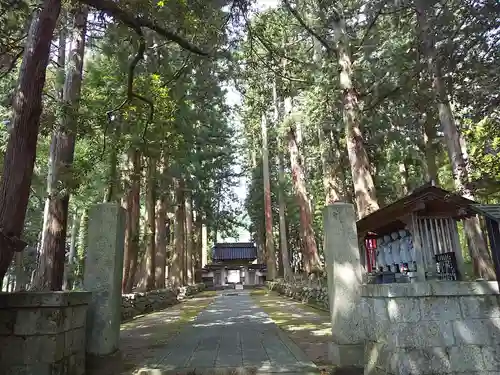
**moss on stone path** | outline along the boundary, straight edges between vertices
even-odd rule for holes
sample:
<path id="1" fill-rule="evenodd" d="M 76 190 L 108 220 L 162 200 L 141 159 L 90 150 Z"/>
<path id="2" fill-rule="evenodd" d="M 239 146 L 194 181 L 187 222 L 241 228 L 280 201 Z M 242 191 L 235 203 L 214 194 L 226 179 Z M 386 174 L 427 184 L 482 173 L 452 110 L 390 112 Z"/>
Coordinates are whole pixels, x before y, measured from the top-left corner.
<path id="1" fill-rule="evenodd" d="M 328 359 L 328 343 L 331 337 L 331 326 L 329 313 L 287 298 L 283 297 L 276 293 L 265 290 L 256 290 L 251 292 L 251 295 L 254 300 L 270 317 L 279 327 L 285 331 L 288 335 L 306 354 L 309 358 L 319 366 L 324 366 L 329 364 Z"/>
<path id="2" fill-rule="evenodd" d="M 216 295 L 216 291 L 203 291 L 177 305 L 172 306 L 163 310 L 137 316 L 121 325 L 121 332 L 144 326 L 145 321 L 155 320 L 156 322 L 159 318 L 164 324 L 170 325 L 172 323 L 177 323 L 174 325 L 180 325 L 188 322 L 194 319 L 204 308 L 210 304 Z M 177 310 L 181 310 L 179 314 Z M 164 318 L 168 318 L 165 321 Z"/>

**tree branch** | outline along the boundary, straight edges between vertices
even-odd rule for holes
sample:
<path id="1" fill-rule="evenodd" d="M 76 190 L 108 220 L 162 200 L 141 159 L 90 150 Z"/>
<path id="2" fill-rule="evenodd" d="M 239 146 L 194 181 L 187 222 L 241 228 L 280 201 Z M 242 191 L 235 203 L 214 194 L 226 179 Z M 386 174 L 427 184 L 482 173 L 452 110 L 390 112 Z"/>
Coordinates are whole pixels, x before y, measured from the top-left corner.
<path id="1" fill-rule="evenodd" d="M 16 65 L 17 61 L 19 60 L 22 55 L 24 51 L 24 47 L 21 47 L 19 52 L 13 57 L 6 70 L 0 75 L 0 79 L 2 79 L 6 76 L 13 70 Z"/>
<path id="2" fill-rule="evenodd" d="M 137 26 L 133 28 L 139 37 L 139 48 L 134 58 L 131 62 L 128 69 L 127 88 L 127 97 L 120 105 L 106 113 L 108 119 L 108 123 L 111 121 L 113 113 L 120 110 L 134 98 L 139 100 L 145 103 L 149 106 L 150 110 L 146 124 L 144 128 L 142 138 L 144 139 L 147 132 L 148 126 L 153 121 L 154 111 L 154 105 L 151 100 L 133 91 L 133 85 L 135 70 L 138 64 L 144 57 L 144 53 L 146 49 L 146 41 L 143 33 L 140 27 Z M 106 142 L 107 124 L 104 132 L 103 155 L 106 147 Z"/>
<path id="3" fill-rule="evenodd" d="M 310 27 L 304 21 L 299 14 L 296 9 L 292 8 L 288 0 L 283 0 L 283 2 L 288 11 L 292 14 L 299 23 L 308 33 L 319 41 L 325 48 L 329 53 L 333 53 L 337 52 L 327 43 L 327 41 L 318 34 Z"/>
<path id="4" fill-rule="evenodd" d="M 129 27 L 137 31 L 137 29 L 144 27 L 154 31 L 165 38 L 174 42 L 184 49 L 199 55 L 206 56 L 209 54 L 196 46 L 195 46 L 179 35 L 166 29 L 153 20 L 146 17 L 139 16 L 135 16 L 122 9 L 112 0 L 79 0 L 79 1 L 99 10 L 117 19 Z"/>
<path id="5" fill-rule="evenodd" d="M 189 55 L 184 61 L 181 67 L 173 74 L 172 78 L 163 84 L 163 87 L 169 87 L 169 85 L 180 78 L 184 73 L 187 69 L 189 65 L 189 59 L 190 61 Z"/>
<path id="6" fill-rule="evenodd" d="M 358 48 L 364 45 L 364 43 L 369 33 L 375 24 L 381 14 L 383 7 L 386 4 L 382 4 L 384 5 L 381 5 L 374 17 L 370 22 L 359 44 L 359 46 Z"/>

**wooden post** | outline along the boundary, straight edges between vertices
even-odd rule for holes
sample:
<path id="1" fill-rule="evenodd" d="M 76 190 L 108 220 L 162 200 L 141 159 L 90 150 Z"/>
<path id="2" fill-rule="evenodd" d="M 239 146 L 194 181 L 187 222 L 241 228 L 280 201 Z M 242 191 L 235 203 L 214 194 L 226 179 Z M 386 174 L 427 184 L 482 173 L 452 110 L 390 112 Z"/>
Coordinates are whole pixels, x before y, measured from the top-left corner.
<path id="1" fill-rule="evenodd" d="M 423 257 L 422 238 L 419 228 L 418 224 L 418 220 L 415 214 L 411 214 L 411 221 L 410 232 L 412 233 L 413 241 L 413 245 L 415 249 L 416 259 L 415 259 L 417 266 L 417 281 L 426 281 L 425 273 L 425 269 Z"/>

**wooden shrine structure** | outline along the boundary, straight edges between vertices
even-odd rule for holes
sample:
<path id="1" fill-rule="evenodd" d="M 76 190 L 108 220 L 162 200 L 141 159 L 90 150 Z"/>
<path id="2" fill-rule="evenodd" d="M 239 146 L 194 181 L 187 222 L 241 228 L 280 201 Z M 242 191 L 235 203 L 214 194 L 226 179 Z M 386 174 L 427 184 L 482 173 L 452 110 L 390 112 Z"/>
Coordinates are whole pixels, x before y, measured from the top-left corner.
<path id="1" fill-rule="evenodd" d="M 397 233 L 408 233 L 413 252 L 414 269 L 410 266 L 411 272 L 402 272 L 410 275 L 416 281 L 423 281 L 427 279 L 436 277 L 451 280 L 461 280 L 464 274 L 464 263 L 458 233 L 457 222 L 478 214 L 485 217 L 488 230 L 488 241 L 491 246 L 492 257 L 495 265 L 498 280 L 500 280 L 500 232 L 499 228 L 500 212 L 500 205 L 479 205 L 475 202 L 453 193 L 432 185 L 425 185 L 417 189 L 407 196 L 388 205 L 357 221 L 357 228 L 360 245 L 365 254 L 361 258 L 367 274 L 391 273 L 391 268 L 387 266 L 387 262 L 380 263 L 380 251 L 383 246 L 390 246 L 397 251 L 399 245 L 394 243 L 397 239 L 388 244 L 387 237 L 398 238 Z M 454 277 L 443 277 L 445 272 L 452 272 Z M 394 267 L 398 273 L 401 271 L 399 265 Z M 402 263 L 401 268 L 405 267 Z"/>

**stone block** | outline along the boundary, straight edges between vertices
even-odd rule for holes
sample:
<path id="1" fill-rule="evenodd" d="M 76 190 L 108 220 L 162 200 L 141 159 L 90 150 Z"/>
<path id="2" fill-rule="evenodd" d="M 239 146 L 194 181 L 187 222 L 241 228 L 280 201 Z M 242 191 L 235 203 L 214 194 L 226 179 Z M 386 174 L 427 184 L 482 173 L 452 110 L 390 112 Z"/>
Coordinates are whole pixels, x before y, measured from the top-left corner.
<path id="1" fill-rule="evenodd" d="M 419 301 L 423 298 L 387 298 L 387 310 L 390 321 L 394 323 L 401 322 L 412 322 L 414 323 L 420 321 L 422 318 L 425 319 L 425 313 L 421 312 L 420 303 Z M 424 314 L 424 317 L 420 316 Z"/>
<path id="2" fill-rule="evenodd" d="M 0 336 L 0 362 L 4 365 L 15 365 L 45 363 L 54 363 L 62 359 L 64 355 L 64 336 L 58 335 L 51 335 L 29 336 L 22 337 L 18 336 Z"/>
<path id="3" fill-rule="evenodd" d="M 422 297 L 424 298 L 419 298 L 420 302 L 420 307 L 422 316 L 422 320 L 429 320 L 446 321 L 460 319 L 462 318 L 459 302 L 458 298 L 450 297 Z"/>
<path id="4" fill-rule="evenodd" d="M 52 365 L 51 369 L 52 371 L 51 375 L 67 375 L 68 373 L 68 358 L 63 358 L 63 359 L 53 364 Z"/>
<path id="5" fill-rule="evenodd" d="M 453 322 L 453 329 L 457 344 L 458 345 L 493 345 L 500 344 L 500 318 L 493 318 L 491 319 L 464 319 Z"/>
<path id="6" fill-rule="evenodd" d="M 448 349 L 449 354 L 452 368 L 453 371 L 459 372 L 478 371 L 482 371 L 486 370 L 485 365 L 483 359 L 483 354 L 480 346 L 470 345 L 465 346 L 454 346 Z"/>
<path id="7" fill-rule="evenodd" d="M 88 307 L 84 305 L 80 306 L 76 306 L 72 308 L 71 328 L 78 328 L 83 327 L 85 326 Z"/>
<path id="8" fill-rule="evenodd" d="M 489 295 L 499 295 L 499 284 L 495 281 L 485 281 L 465 282 L 467 281 L 459 282 L 454 282 L 432 281 L 428 283 L 432 290 L 432 294 L 436 296 L 466 296 Z"/>
<path id="9" fill-rule="evenodd" d="M 86 363 L 85 353 L 83 352 L 79 352 L 81 353 L 76 353 L 68 357 L 69 369 L 69 371 L 68 375 L 85 375 Z"/>
<path id="10" fill-rule="evenodd" d="M 386 337 L 391 325 L 387 309 L 387 300 L 383 298 L 377 298 L 363 297 L 360 308 L 366 339 L 372 341 L 387 342 Z"/>
<path id="11" fill-rule="evenodd" d="M 89 306 L 87 316 L 87 352 L 96 355 L 106 355 L 115 352 L 118 348 L 119 334 L 121 318 L 121 285 L 123 262 L 124 234 L 125 217 L 123 208 L 116 204 L 106 204 L 94 205 L 89 211 L 88 250 L 85 265 L 84 288 L 92 292 L 92 301 Z"/>
<path id="12" fill-rule="evenodd" d="M 364 284 L 362 287 L 362 296 L 380 297 L 391 298 L 401 297 L 405 298 L 410 297 L 432 296 L 432 289 L 428 282 L 420 282 L 416 283 L 409 283 L 377 284 Z"/>
<path id="13" fill-rule="evenodd" d="M 52 369 L 52 365 L 48 363 L 39 363 L 37 364 L 23 365 L 13 366 L 9 366 L 2 369 L 2 374 L 5 375 L 53 375 Z"/>
<path id="14" fill-rule="evenodd" d="M 0 336 L 0 363 L 1 367 L 5 367 L 11 365 L 21 365 L 25 363 L 24 358 L 24 338 L 17 336 Z"/>
<path id="15" fill-rule="evenodd" d="M 387 367 L 391 373 L 402 375 L 430 375 L 451 373 L 451 361 L 445 347 L 431 347 L 429 348 L 405 348 L 395 350 L 390 356 L 388 367 Z"/>
<path id="16" fill-rule="evenodd" d="M 72 331 L 72 344 L 73 352 L 83 351 L 85 347 L 86 343 L 86 335 L 85 328 L 81 327 L 83 328 L 77 328 Z"/>
<path id="17" fill-rule="evenodd" d="M 65 346 L 64 355 L 67 356 L 71 355 L 73 352 L 73 331 L 71 330 L 69 331 L 64 332 L 64 338 Z"/>
<path id="18" fill-rule="evenodd" d="M 497 346 L 488 346 L 482 347 L 482 352 L 484 365 L 486 370 L 493 371 L 500 371 L 500 345 L 495 345 Z"/>
<path id="19" fill-rule="evenodd" d="M 65 311 L 65 307 L 58 307 L 44 308 L 38 307 L 40 308 L 27 308 L 18 310 L 14 332 L 17 335 L 53 334 L 55 334 L 64 331 Z"/>
<path id="20" fill-rule="evenodd" d="M 70 330 L 73 328 L 73 309 L 80 306 L 70 306 L 66 308 L 65 307 L 63 314 L 63 332 Z M 86 306 L 82 306 L 80 307 L 83 307 L 86 309 Z M 86 321 L 86 317 L 85 315 L 85 319 Z"/>
<path id="21" fill-rule="evenodd" d="M 364 361 L 365 369 L 372 369 L 379 368 L 388 369 L 390 364 L 391 352 L 388 346 L 379 342 L 367 342 L 364 353 L 365 357 Z M 372 370 L 368 371 L 371 372 Z"/>
<path id="22" fill-rule="evenodd" d="M 16 310 L 12 309 L 4 309 L 0 310 L 0 335 L 8 335 L 13 333 L 16 320 L 16 316 L 17 314 Z"/>
<path id="23" fill-rule="evenodd" d="M 455 340 L 453 334 L 452 322 L 446 321 L 422 321 L 418 324 L 410 323 L 396 323 L 392 325 L 387 338 L 389 343 L 394 347 L 413 347 L 415 348 L 430 347 L 454 346 Z"/>
<path id="24" fill-rule="evenodd" d="M 340 368 L 353 366 L 358 367 L 364 367 L 364 344 L 348 345 L 339 344 L 331 342 L 329 345 L 328 357 L 330 361 Z"/>
<path id="25" fill-rule="evenodd" d="M 53 292 L 29 292 L 7 293 L 0 293 L 0 309 L 5 308 L 17 308 L 40 307 L 40 306 L 47 307 L 71 306 L 88 304 L 92 294 L 88 292 L 60 291 L 55 291 Z"/>
<path id="26" fill-rule="evenodd" d="M 497 296 L 469 296 L 465 297 L 460 297 L 459 299 L 462 312 L 464 318 L 500 318 L 500 298 Z"/>

